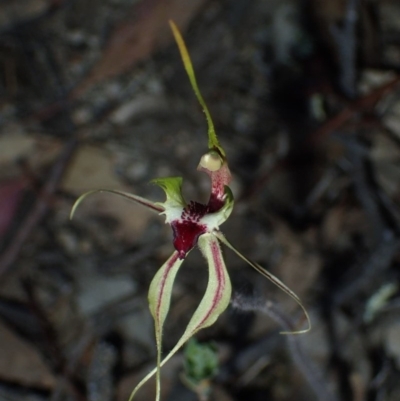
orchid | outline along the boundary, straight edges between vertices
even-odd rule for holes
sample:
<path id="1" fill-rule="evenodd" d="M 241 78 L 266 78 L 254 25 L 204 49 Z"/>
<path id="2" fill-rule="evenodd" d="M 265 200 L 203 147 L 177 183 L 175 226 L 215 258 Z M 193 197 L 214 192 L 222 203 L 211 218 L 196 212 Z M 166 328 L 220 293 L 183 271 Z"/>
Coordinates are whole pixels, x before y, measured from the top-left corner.
<path id="1" fill-rule="evenodd" d="M 196 97 L 205 113 L 208 126 L 208 151 L 201 158 L 198 169 L 209 175 L 211 182 L 211 192 L 207 205 L 194 201 L 186 202 L 182 194 L 182 177 L 156 178 L 152 182 L 164 189 L 166 196 L 166 202 L 153 202 L 136 195 L 116 190 L 96 190 L 85 193 L 75 203 L 71 212 L 71 218 L 84 198 L 96 192 L 107 192 L 122 196 L 143 206 L 154 212 L 165 216 L 166 223 L 172 226 L 174 251 L 170 257 L 158 271 L 150 284 L 148 296 L 149 308 L 154 320 L 157 352 L 157 363 L 155 368 L 143 378 L 133 391 L 130 397 L 131 401 L 140 387 L 154 375 L 156 375 L 156 401 L 160 400 L 160 369 L 183 345 L 201 329 L 211 326 L 227 308 L 231 297 L 231 284 L 222 253 L 220 243 L 224 244 L 234 252 L 243 260 L 295 300 L 303 310 L 308 322 L 308 328 L 294 333 L 302 333 L 310 330 L 310 321 L 306 310 L 297 295 L 278 279 L 258 264 L 243 256 L 226 238 L 219 228 L 230 216 L 234 203 L 233 195 L 228 185 L 232 179 L 224 150 L 219 143 L 211 116 L 198 87 L 193 67 L 186 46 L 176 25 L 170 20 L 170 25 L 181 55 L 185 69 Z M 208 263 L 208 283 L 204 296 L 189 322 L 183 334 L 177 343 L 164 359 L 161 358 L 162 350 L 162 336 L 163 328 L 170 306 L 173 285 L 178 271 L 189 252 L 197 246 Z"/>

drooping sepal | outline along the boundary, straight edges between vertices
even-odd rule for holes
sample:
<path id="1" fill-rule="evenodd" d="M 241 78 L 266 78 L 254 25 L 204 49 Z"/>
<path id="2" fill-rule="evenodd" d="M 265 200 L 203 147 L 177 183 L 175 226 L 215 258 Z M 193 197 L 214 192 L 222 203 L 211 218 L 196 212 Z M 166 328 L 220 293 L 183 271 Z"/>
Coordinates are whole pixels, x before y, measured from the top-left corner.
<path id="1" fill-rule="evenodd" d="M 122 191 L 117 190 L 101 189 L 89 191 L 81 195 L 75 202 L 71 210 L 70 215 L 70 219 L 72 219 L 78 207 L 85 198 L 93 194 L 98 193 L 109 193 L 117 195 L 139 204 L 154 212 L 162 213 L 164 212 L 164 208 L 162 204 L 156 203 L 142 197 Z"/>
<path id="2" fill-rule="evenodd" d="M 231 294 L 231 283 L 226 268 L 218 240 L 212 233 L 207 233 L 200 236 L 198 243 L 201 251 L 207 260 L 209 270 L 209 274 L 207 288 L 202 300 L 193 315 L 184 333 L 175 346 L 165 358 L 160 362 L 159 366 L 152 370 L 136 387 L 133 391 L 129 400 L 131 401 L 138 390 L 183 346 L 186 341 L 187 341 L 201 329 L 211 326 L 226 309 L 229 305 Z"/>
<path id="3" fill-rule="evenodd" d="M 214 233 L 218 239 L 234 252 L 243 260 L 252 267 L 258 272 L 269 280 L 284 292 L 288 295 L 299 305 L 303 312 L 306 318 L 308 324 L 308 328 L 292 332 L 281 332 L 281 334 L 302 334 L 307 332 L 311 330 L 311 321 L 308 313 L 305 307 L 299 297 L 289 288 L 280 280 L 277 277 L 270 273 L 257 263 L 252 261 L 239 252 L 225 237 L 222 232 L 218 231 Z"/>

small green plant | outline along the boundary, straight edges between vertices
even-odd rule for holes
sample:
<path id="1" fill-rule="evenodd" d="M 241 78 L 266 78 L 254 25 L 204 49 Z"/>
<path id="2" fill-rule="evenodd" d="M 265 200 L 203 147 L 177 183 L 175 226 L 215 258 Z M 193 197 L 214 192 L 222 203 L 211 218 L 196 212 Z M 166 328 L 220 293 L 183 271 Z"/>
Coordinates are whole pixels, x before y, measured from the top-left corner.
<path id="1" fill-rule="evenodd" d="M 153 179 L 153 183 L 159 185 L 166 193 L 166 202 L 156 203 L 136 195 L 114 190 L 96 190 L 85 193 L 75 202 L 71 212 L 71 218 L 82 200 L 93 193 L 107 192 L 122 196 L 146 207 L 152 211 L 165 216 L 167 225 L 172 226 L 174 251 L 171 256 L 157 272 L 150 285 L 148 297 L 150 311 L 154 319 L 157 351 L 157 366 L 143 378 L 129 397 L 132 401 L 137 391 L 156 373 L 156 401 L 160 400 L 160 368 L 195 334 L 201 329 L 211 326 L 228 306 L 231 296 L 231 284 L 219 243 L 224 244 L 248 264 L 276 285 L 296 301 L 305 313 L 309 328 L 291 334 L 307 332 L 311 328 L 308 313 L 297 295 L 278 279 L 258 264 L 247 259 L 229 242 L 219 228 L 230 216 L 234 203 L 233 195 L 228 185 L 232 180 L 225 153 L 218 140 L 210 113 L 199 90 L 190 57 L 180 32 L 171 20 L 170 25 L 176 41 L 193 90 L 205 114 L 208 126 L 208 152 L 201 157 L 198 170 L 207 173 L 211 180 L 211 192 L 208 204 L 202 204 L 195 201 L 185 202 L 181 191 L 182 177 L 172 177 Z M 163 325 L 169 310 L 173 284 L 177 273 L 186 255 L 197 245 L 207 261 L 209 272 L 207 287 L 204 296 L 189 322 L 183 334 L 177 343 L 164 359 L 161 358 Z"/>
<path id="2" fill-rule="evenodd" d="M 199 343 L 195 338 L 191 338 L 186 345 L 184 351 L 184 372 L 182 376 L 182 380 L 186 386 L 196 393 L 200 401 L 201 400 L 208 400 L 211 390 L 211 381 L 218 371 L 218 358 L 215 345 L 211 343 Z"/>

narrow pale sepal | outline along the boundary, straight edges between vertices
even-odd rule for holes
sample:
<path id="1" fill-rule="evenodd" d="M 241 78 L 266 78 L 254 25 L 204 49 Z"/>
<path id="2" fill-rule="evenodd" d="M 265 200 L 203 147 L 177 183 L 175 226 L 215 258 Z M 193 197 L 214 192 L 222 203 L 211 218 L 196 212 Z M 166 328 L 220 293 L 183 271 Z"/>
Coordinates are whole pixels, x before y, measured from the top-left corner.
<path id="1" fill-rule="evenodd" d="M 199 236 L 198 244 L 201 251 L 207 260 L 209 271 L 208 284 L 202 300 L 193 315 L 184 333 L 175 346 L 156 368 L 151 371 L 136 387 L 131 395 L 129 401 L 132 401 L 134 396 L 143 384 L 149 380 L 184 344 L 188 340 L 201 329 L 211 326 L 216 321 L 220 314 L 224 312 L 229 305 L 231 294 L 231 285 L 222 254 L 218 240 L 212 233 L 207 233 Z"/>
<path id="2" fill-rule="evenodd" d="M 93 194 L 98 193 L 109 193 L 117 195 L 139 204 L 147 208 L 152 211 L 159 213 L 164 212 L 164 207 L 161 205 L 139 196 L 125 192 L 117 190 L 101 189 L 97 189 L 99 190 L 94 190 L 86 192 L 77 199 L 72 208 L 70 214 L 70 219 L 72 219 L 78 207 L 85 198 Z"/>
<path id="3" fill-rule="evenodd" d="M 293 299 L 301 308 L 307 320 L 308 326 L 306 329 L 292 332 L 281 332 L 281 334 L 303 334 L 311 330 L 311 321 L 308 313 L 300 298 L 281 281 L 277 277 L 265 270 L 262 266 L 257 263 L 253 262 L 240 253 L 226 238 L 220 231 L 219 231 L 215 233 L 215 234 L 219 240 L 223 243 L 234 252 L 243 260 L 252 267 L 258 272 L 269 280 L 279 288 Z"/>
<path id="4" fill-rule="evenodd" d="M 186 204 L 182 194 L 182 177 L 167 177 L 154 179 L 151 182 L 161 187 L 164 191 L 166 195 L 166 201 L 161 203 L 161 202 L 155 204 L 163 208 L 161 214 L 165 214 L 166 218 L 166 223 L 170 223 L 174 220 L 179 219 Z"/>
<path id="5" fill-rule="evenodd" d="M 190 56 L 187 49 L 184 41 L 181 35 L 179 30 L 173 21 L 170 20 L 169 23 L 173 33 L 174 37 L 179 49 L 183 63 L 191 84 L 193 90 L 195 94 L 197 99 L 202 107 L 205 114 L 208 126 L 208 145 L 210 149 L 217 149 L 223 157 L 225 157 L 225 153 L 223 149 L 220 145 L 217 137 L 211 115 L 199 89 Z"/>

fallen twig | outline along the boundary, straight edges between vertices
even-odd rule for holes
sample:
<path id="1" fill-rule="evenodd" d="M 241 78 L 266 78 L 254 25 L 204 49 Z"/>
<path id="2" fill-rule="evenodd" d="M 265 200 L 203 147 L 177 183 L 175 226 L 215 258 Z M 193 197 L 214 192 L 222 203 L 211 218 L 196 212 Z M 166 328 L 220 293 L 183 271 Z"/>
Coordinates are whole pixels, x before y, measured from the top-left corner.
<path id="1" fill-rule="evenodd" d="M 344 23 L 341 28 L 334 24 L 331 28 L 331 34 L 337 45 L 340 68 L 340 76 L 339 81 L 342 91 L 347 95 L 353 99 L 356 95 L 356 78 L 357 72 L 356 68 L 357 44 L 357 37 L 358 5 L 359 7 L 358 0 L 348 0 L 347 3 L 346 13 Z"/>
<path id="2" fill-rule="evenodd" d="M 67 164 L 71 157 L 77 146 L 77 141 L 72 138 L 65 146 L 61 152 L 58 159 L 53 166 L 51 170 L 48 178 L 31 210 L 12 239 L 9 245 L 0 256 L 0 278 L 3 278 L 4 276 L 9 270 L 16 259 L 23 245 L 30 235 L 32 231 L 45 215 L 48 209 L 51 197 L 56 190 L 66 168 Z M 0 281 L 0 285 L 4 283 L 4 279 Z"/>
<path id="3" fill-rule="evenodd" d="M 293 361 L 302 373 L 317 397 L 321 401 L 336 401 L 336 397 L 329 391 L 325 383 L 318 370 L 311 360 L 304 355 L 300 344 L 298 335 L 293 334 L 286 336 L 291 357 Z M 255 297 L 246 297 L 237 293 L 232 299 L 231 304 L 233 307 L 243 311 L 260 311 L 266 314 L 278 323 L 282 327 L 285 332 L 295 332 L 298 328 L 291 318 L 285 315 L 275 303 L 269 300 L 265 301 Z"/>
<path id="4" fill-rule="evenodd" d="M 333 117 L 329 119 L 312 134 L 310 138 L 311 142 L 318 142 L 331 133 L 336 131 L 346 123 L 357 113 L 371 108 L 384 96 L 395 88 L 400 82 L 400 74 L 391 81 L 368 94 L 350 103 L 350 105 Z"/>

